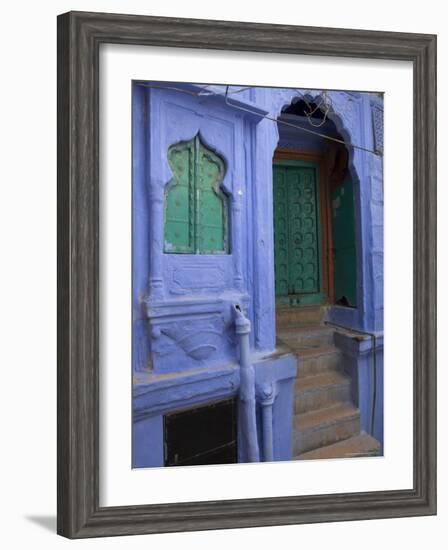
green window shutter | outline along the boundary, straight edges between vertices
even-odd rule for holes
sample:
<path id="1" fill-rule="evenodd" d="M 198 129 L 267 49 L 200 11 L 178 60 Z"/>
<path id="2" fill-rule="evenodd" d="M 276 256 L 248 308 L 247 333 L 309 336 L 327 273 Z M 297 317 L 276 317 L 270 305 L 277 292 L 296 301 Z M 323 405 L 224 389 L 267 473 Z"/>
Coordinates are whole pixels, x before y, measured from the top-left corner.
<path id="1" fill-rule="evenodd" d="M 224 171 L 224 166 L 222 160 L 212 152 L 204 147 L 198 140 L 197 155 L 198 153 L 196 193 L 197 220 L 196 227 L 196 243 L 198 252 L 205 254 L 223 253 L 227 252 L 227 198 L 220 188 L 220 184 Z"/>
<path id="2" fill-rule="evenodd" d="M 194 143 L 190 141 L 170 148 L 168 158 L 174 177 L 168 186 L 165 199 L 165 252 L 184 253 L 194 253 L 194 194 L 195 160 Z"/>
<path id="3" fill-rule="evenodd" d="M 172 253 L 194 253 L 205 254 L 228 253 L 228 210 L 227 197 L 221 190 L 220 186 L 224 173 L 224 163 L 218 156 L 203 145 L 197 135 L 193 140 L 171 147 L 168 155 L 169 163 L 174 175 L 174 180 L 169 184 L 166 195 L 165 210 L 165 252 Z"/>

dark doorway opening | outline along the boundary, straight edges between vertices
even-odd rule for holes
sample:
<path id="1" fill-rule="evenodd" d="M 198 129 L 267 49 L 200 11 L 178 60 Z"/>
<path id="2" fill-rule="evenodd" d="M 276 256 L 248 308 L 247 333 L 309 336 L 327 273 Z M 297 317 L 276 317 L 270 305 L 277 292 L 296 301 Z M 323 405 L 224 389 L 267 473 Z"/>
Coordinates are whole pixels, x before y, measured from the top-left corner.
<path id="1" fill-rule="evenodd" d="M 235 398 L 164 415 L 164 438 L 165 466 L 205 465 L 237 463 L 237 411 Z"/>
<path id="2" fill-rule="evenodd" d="M 303 100 L 299 100 L 292 103 L 282 111 L 282 114 L 290 114 L 295 115 L 299 117 L 310 117 L 314 120 L 318 121 L 323 120 L 325 115 L 319 107 L 319 106 L 314 103 L 308 103 Z"/>

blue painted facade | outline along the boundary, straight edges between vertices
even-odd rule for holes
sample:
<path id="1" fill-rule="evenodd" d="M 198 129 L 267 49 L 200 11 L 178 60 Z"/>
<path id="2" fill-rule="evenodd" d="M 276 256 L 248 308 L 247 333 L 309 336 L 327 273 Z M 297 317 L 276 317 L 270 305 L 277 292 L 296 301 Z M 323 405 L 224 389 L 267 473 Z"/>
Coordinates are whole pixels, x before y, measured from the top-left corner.
<path id="1" fill-rule="evenodd" d="M 271 88 L 253 88 L 226 96 L 224 86 L 210 86 L 206 89 L 217 94 L 197 95 L 203 87 L 191 84 L 133 83 L 133 467 L 163 466 L 163 414 L 239 395 L 240 385 L 240 357 L 233 310 L 238 304 L 251 322 L 250 343 L 257 404 L 257 437 L 260 449 L 260 459 L 264 461 L 263 421 L 265 408 L 270 407 L 273 431 L 273 460 L 289 460 L 292 453 L 293 389 L 297 366 L 295 356 L 276 350 L 272 172 L 273 153 L 278 146 L 310 151 L 323 151 L 327 142 L 318 136 L 283 127 L 275 122 L 284 108 L 302 97 L 319 104 L 321 91 Z M 337 344 L 347 357 L 347 365 L 357 381 L 354 398 L 360 408 L 363 428 L 382 442 L 383 233 L 382 157 L 352 146 L 382 150 L 382 101 L 372 94 L 329 92 L 333 107 L 327 126 L 318 131 L 343 136 L 349 155 L 349 167 L 355 194 L 357 261 L 357 308 L 331 306 L 327 319 L 334 324 L 359 331 L 359 345 L 341 337 Z M 225 171 L 222 188 L 229 200 L 230 254 L 167 254 L 164 250 L 164 208 L 166 187 L 173 177 L 166 154 L 171 146 L 196 137 L 224 161 Z M 241 422 L 239 428 L 238 460 L 247 461 L 243 430 Z"/>

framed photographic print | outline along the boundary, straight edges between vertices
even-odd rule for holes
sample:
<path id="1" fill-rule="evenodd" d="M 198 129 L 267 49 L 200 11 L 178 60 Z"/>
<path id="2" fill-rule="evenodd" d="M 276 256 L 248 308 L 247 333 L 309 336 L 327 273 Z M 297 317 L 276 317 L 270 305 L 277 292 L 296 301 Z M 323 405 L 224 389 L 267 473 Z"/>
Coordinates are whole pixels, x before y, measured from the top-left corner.
<path id="1" fill-rule="evenodd" d="M 436 514 L 436 287 L 435 274 L 436 126 L 436 38 L 426 35 L 108 14 L 69 12 L 58 19 L 58 533 L 73 538 Z"/>

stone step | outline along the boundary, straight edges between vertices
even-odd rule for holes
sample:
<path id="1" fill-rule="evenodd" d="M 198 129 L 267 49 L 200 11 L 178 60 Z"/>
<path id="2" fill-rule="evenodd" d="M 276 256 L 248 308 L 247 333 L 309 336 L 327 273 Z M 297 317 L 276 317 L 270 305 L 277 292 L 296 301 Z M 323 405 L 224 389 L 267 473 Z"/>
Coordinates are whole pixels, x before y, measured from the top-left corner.
<path id="1" fill-rule="evenodd" d="M 294 307 L 290 306 L 278 306 L 276 309 L 276 325 L 278 329 L 292 325 L 320 324 L 324 321 L 327 309 L 326 306 L 298 306 Z"/>
<path id="2" fill-rule="evenodd" d="M 295 414 L 299 414 L 328 407 L 340 403 L 349 402 L 351 397 L 350 389 L 351 379 L 339 372 L 336 371 L 312 376 L 297 378 L 295 385 L 295 404 L 294 408 Z"/>
<path id="3" fill-rule="evenodd" d="M 342 458 L 350 458 L 363 457 L 380 456 L 380 444 L 376 439 L 365 433 L 360 434 L 327 446 L 300 454 L 293 459 L 298 460 L 327 459 Z"/>
<path id="4" fill-rule="evenodd" d="M 292 325 L 278 330 L 277 335 L 278 339 L 295 351 L 303 349 L 327 347 L 334 345 L 334 328 L 321 325 Z"/>
<path id="5" fill-rule="evenodd" d="M 294 456 L 347 439 L 360 433 L 360 417 L 359 410 L 349 403 L 343 403 L 326 408 L 295 415 L 294 420 Z"/>
<path id="6" fill-rule="evenodd" d="M 341 351 L 334 347 L 326 347 L 328 348 L 313 349 L 315 348 L 303 349 L 295 352 L 295 354 L 298 358 L 298 373 L 297 377 L 299 378 L 342 370 L 343 362 L 343 356 Z"/>

